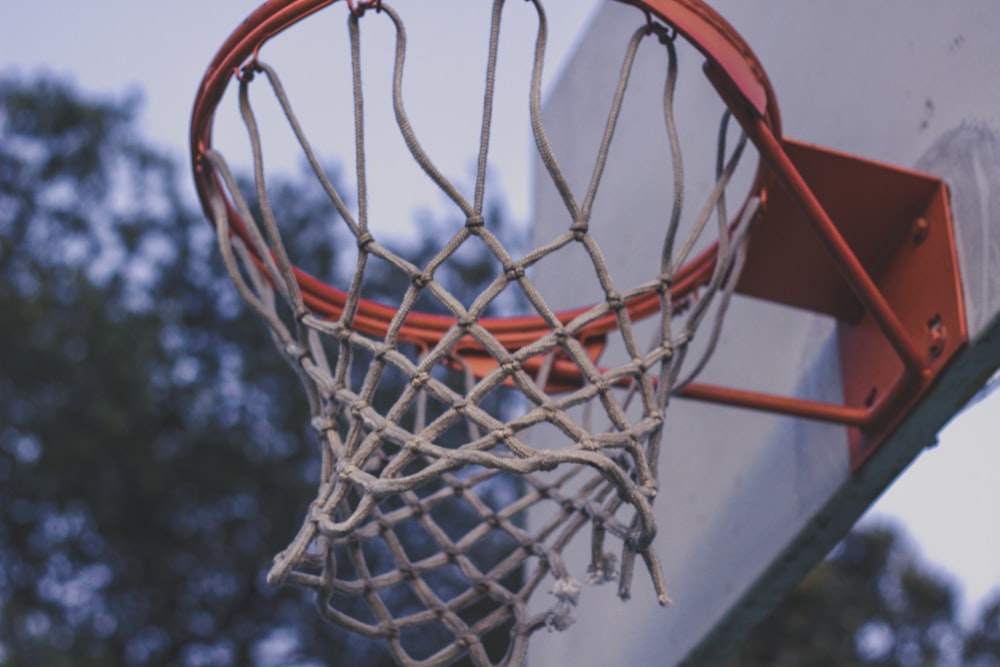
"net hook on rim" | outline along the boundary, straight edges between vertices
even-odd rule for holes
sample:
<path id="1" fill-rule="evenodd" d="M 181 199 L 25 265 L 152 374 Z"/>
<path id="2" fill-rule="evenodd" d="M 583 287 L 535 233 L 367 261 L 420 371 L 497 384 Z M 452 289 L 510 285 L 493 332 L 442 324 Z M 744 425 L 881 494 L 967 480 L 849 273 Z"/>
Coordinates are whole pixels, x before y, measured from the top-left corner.
<path id="1" fill-rule="evenodd" d="M 356 17 L 361 17 L 369 9 L 374 8 L 377 12 L 381 12 L 382 8 L 382 0 L 346 0 L 351 13 Z"/>
<path id="2" fill-rule="evenodd" d="M 647 8 L 643 8 L 646 19 L 645 35 L 656 35 L 661 44 L 674 43 L 678 35 L 677 30 L 660 22 L 655 20 L 651 11 Z"/>
<path id="3" fill-rule="evenodd" d="M 253 80 L 257 72 L 262 71 L 258 63 L 257 50 L 255 50 L 250 60 L 245 64 L 234 69 L 234 76 L 240 83 L 249 83 Z"/>

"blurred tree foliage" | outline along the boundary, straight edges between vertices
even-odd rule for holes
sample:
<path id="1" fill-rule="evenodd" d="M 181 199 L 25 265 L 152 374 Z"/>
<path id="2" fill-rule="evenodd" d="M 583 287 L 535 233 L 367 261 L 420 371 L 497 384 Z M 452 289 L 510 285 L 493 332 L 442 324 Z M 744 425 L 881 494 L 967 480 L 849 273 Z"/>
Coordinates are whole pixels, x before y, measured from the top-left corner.
<path id="1" fill-rule="evenodd" d="M 0 452 L 0 665 L 390 665 L 382 647 L 325 625 L 302 592 L 270 589 L 262 579 L 272 557 L 294 534 L 319 480 L 318 458 L 298 380 L 275 351 L 264 326 L 249 315 L 224 272 L 209 224 L 180 194 L 178 166 L 143 141 L 136 131 L 137 100 L 92 99 L 56 79 L 0 78 Z M 276 179 L 271 190 L 274 207 L 284 212 L 291 254 L 318 275 L 331 275 L 337 239 L 320 223 L 336 215 L 325 196 L 291 180 Z M 473 289 L 482 278 L 480 258 L 469 256 L 450 269 Z M 423 220 L 429 231 L 417 255 L 430 253 L 436 222 Z M 494 204 L 488 216 L 499 225 L 500 207 Z"/>
<path id="2" fill-rule="evenodd" d="M 750 637 L 726 667 L 778 667 L 807 665 L 814 667 L 884 666 L 889 667 L 996 667 L 1000 666 L 1000 598 L 986 606 L 976 626 L 968 632 L 959 621 L 957 593 L 952 583 L 940 574 L 921 568 L 913 548 L 895 531 L 886 527 L 853 531 L 777 608 L 770 616 L 751 632 Z"/>

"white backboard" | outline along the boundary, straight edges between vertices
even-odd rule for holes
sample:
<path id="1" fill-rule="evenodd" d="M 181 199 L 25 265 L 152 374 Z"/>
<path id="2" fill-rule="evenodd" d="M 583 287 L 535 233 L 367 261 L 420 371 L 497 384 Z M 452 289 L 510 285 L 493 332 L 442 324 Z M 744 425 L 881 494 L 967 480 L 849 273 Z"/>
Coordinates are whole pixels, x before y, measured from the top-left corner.
<path id="1" fill-rule="evenodd" d="M 748 42 L 768 72 L 781 108 L 785 136 L 936 176 L 949 187 L 970 340 L 922 402 L 869 461 L 852 473 L 844 427 L 680 400 L 670 405 L 661 457 L 657 547 L 674 605 L 660 609 L 642 571 L 637 573 L 631 602 L 618 601 L 613 586 L 584 588 L 575 624 L 567 633 L 541 633 L 532 642 L 531 665 L 634 665 L 715 664 L 836 542 L 887 485 L 915 458 L 1000 364 L 1000 86 L 994 72 L 994 26 L 1000 25 L 1000 5 L 990 2 L 943 3 L 879 2 L 805 3 L 789 0 L 755 3 L 721 0 L 712 4 Z M 641 52 L 590 227 L 623 285 L 637 279 L 645 263 L 656 261 L 670 200 L 670 164 L 658 101 L 663 95 L 665 58 L 655 49 Z M 703 378 L 709 381 L 832 402 L 842 400 L 840 369 L 833 319 L 738 296 L 727 318 L 721 343 Z M 610 1 L 602 6 L 547 98 L 545 116 L 552 146 L 571 183 L 582 188 L 588 179 L 628 36 L 645 21 L 640 11 Z M 713 130 L 722 107 L 700 71 L 702 56 L 689 49 L 680 53 L 681 75 L 677 97 L 689 207 L 696 208 L 710 185 L 715 156 Z M 583 268 L 567 264 L 542 267 L 533 279 L 566 307 L 587 303 Z M 533 235 L 545 240 L 566 224 L 555 191 L 539 165 L 535 177 Z M 567 558 L 575 570 L 586 569 L 588 544 L 582 539 Z M 700 135 L 685 135 L 685 121 Z"/>

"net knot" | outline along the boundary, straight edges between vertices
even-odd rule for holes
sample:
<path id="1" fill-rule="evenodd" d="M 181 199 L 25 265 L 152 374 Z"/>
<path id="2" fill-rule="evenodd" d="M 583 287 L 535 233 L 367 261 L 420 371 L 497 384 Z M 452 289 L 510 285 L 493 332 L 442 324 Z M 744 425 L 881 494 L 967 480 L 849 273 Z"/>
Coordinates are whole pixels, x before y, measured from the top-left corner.
<path id="1" fill-rule="evenodd" d="M 512 376 L 516 374 L 521 368 L 520 364 L 512 360 L 501 362 L 500 367 L 504 374 L 508 376 Z"/>
<path id="2" fill-rule="evenodd" d="M 505 443 L 513 437 L 514 433 L 512 428 L 508 426 L 504 426 L 495 430 L 492 435 L 492 439 L 496 444 Z"/>
<path id="3" fill-rule="evenodd" d="M 357 244 L 358 248 L 362 251 L 367 251 L 367 247 L 374 241 L 374 237 L 368 232 L 366 231 L 357 237 Z"/>
<path id="4" fill-rule="evenodd" d="M 418 452 L 427 452 L 428 446 L 433 443 L 426 438 L 418 436 L 414 436 L 406 442 L 406 448 Z M 451 460 L 452 457 L 451 451 L 443 457 Z"/>
<path id="5" fill-rule="evenodd" d="M 479 213 L 476 213 L 469 216 L 466 222 L 466 226 L 472 233 L 477 234 L 479 231 L 485 224 L 483 216 Z"/>
<path id="6" fill-rule="evenodd" d="M 617 312 L 621 311 L 625 305 L 624 301 L 618 293 L 610 291 L 606 295 L 605 300 L 610 310 Z"/>
<path id="7" fill-rule="evenodd" d="M 575 221 L 570 227 L 570 230 L 573 234 L 574 239 L 578 241 L 582 240 L 584 236 L 588 233 L 589 227 L 589 221 L 584 219 Z"/>
<path id="8" fill-rule="evenodd" d="M 353 417 L 359 419 L 362 417 L 363 413 L 368 407 L 368 403 L 363 400 L 359 400 L 350 406 L 350 411 Z"/>
<path id="9" fill-rule="evenodd" d="M 524 267 L 518 264 L 513 264 L 504 267 L 505 278 L 506 278 L 508 282 L 515 282 L 525 277 L 526 273 Z"/>
<path id="10" fill-rule="evenodd" d="M 430 378 L 430 374 L 425 371 L 421 371 L 414 374 L 412 378 L 411 383 L 414 389 L 418 389 L 423 387 L 429 382 Z"/>
<path id="11" fill-rule="evenodd" d="M 656 289 L 659 294 L 669 293 L 673 285 L 673 277 L 667 274 L 661 274 L 658 279 Z"/>
<path id="12" fill-rule="evenodd" d="M 416 288 L 421 289 L 425 287 L 430 283 L 432 279 L 432 275 L 426 272 L 423 272 L 414 274 L 411 278 L 412 283 Z"/>
<path id="13" fill-rule="evenodd" d="M 540 408 L 544 414 L 547 420 L 551 421 L 559 417 L 564 414 L 564 410 L 549 401 L 540 406 Z"/>
<path id="14" fill-rule="evenodd" d="M 345 482 L 349 482 L 359 472 L 359 468 L 355 465 L 347 461 L 343 461 L 337 464 L 337 472 L 340 479 Z"/>

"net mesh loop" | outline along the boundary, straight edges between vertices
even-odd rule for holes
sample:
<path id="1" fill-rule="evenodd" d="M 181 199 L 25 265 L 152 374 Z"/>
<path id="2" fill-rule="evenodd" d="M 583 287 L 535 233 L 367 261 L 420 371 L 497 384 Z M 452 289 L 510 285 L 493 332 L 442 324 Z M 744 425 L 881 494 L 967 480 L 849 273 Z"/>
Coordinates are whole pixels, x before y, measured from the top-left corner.
<path id="1" fill-rule="evenodd" d="M 224 263 L 240 294 L 267 325 L 277 346 L 302 379 L 323 458 L 317 494 L 296 537 L 275 559 L 267 581 L 315 589 L 320 614 L 344 628 L 384 640 L 401 665 L 441 665 L 467 655 L 474 665 L 521 664 L 533 631 L 568 628 L 581 593 L 578 575 L 593 585 L 617 580 L 619 596 L 629 598 L 637 556 L 641 557 L 661 604 L 669 601 L 653 542 L 658 528 L 653 509 L 664 417 L 671 395 L 703 369 L 719 337 L 719 329 L 742 263 L 758 201 L 751 198 L 731 223 L 724 194 L 745 146 L 745 136 L 727 149 L 728 114 L 720 125 L 716 184 L 685 236 L 680 237 L 684 195 L 682 158 L 672 103 L 677 77 L 676 34 L 645 19 L 628 41 L 589 183 L 580 197 L 569 185 L 546 133 L 541 110 L 541 78 L 548 24 L 540 2 L 529 99 L 530 123 L 539 157 L 562 200 L 570 224 L 563 233 L 515 258 L 490 228 L 483 211 L 502 1 L 494 2 L 475 187 L 470 198 L 439 171 L 422 146 L 409 121 L 402 94 L 406 34 L 400 16 L 387 2 L 349 2 L 348 27 L 353 71 L 356 211 L 331 182 L 297 119 L 276 71 L 254 54 L 254 76 L 239 77 L 239 105 L 253 155 L 253 193 L 243 192 L 222 154 L 210 149 L 204 155 L 221 186 L 209 202 Z M 591 229 L 591 217 L 638 49 L 648 39 L 667 54 L 662 112 L 673 164 L 673 201 L 667 217 L 660 261 L 645 284 L 623 289 L 616 285 Z M 422 171 L 459 210 L 466 222 L 420 267 L 391 249 L 369 227 L 360 41 L 362 21 L 390 19 L 396 33 L 393 103 L 398 130 Z M 320 311 L 289 256 L 281 235 L 281 212 L 270 207 L 259 131 L 248 91 L 266 80 L 318 181 L 358 248 L 357 266 L 336 317 Z M 596 305 L 566 314 L 553 309 L 532 282 L 532 268 L 573 243 L 585 251 L 602 292 Z M 482 293 L 467 306 L 435 276 L 471 238 L 484 244 L 500 269 Z M 369 261 L 379 260 L 406 274 L 411 280 L 382 331 L 370 324 L 360 299 Z M 515 345 L 483 321 L 487 307 L 515 285 L 543 325 L 538 332 Z M 714 217 L 719 250 L 714 271 L 695 297 L 675 294 L 676 276 Z M 449 312 L 453 323 L 436 336 L 414 337 L 407 327 L 419 298 L 428 293 Z M 640 344 L 632 304 L 638 295 L 658 294 L 658 321 L 651 345 Z M 597 358 L 604 339 L 589 327 L 610 317 L 624 349 L 624 362 L 604 367 Z M 568 543 L 589 527 L 592 559 L 585 573 L 571 573 L 561 556 Z M 712 312 L 707 348 L 686 376 L 680 374 L 694 334 Z M 488 651 L 489 637 L 502 636 L 503 656 Z M 395 380 L 400 388 L 387 401 L 378 390 Z M 552 597 L 532 600 L 539 587 Z"/>

